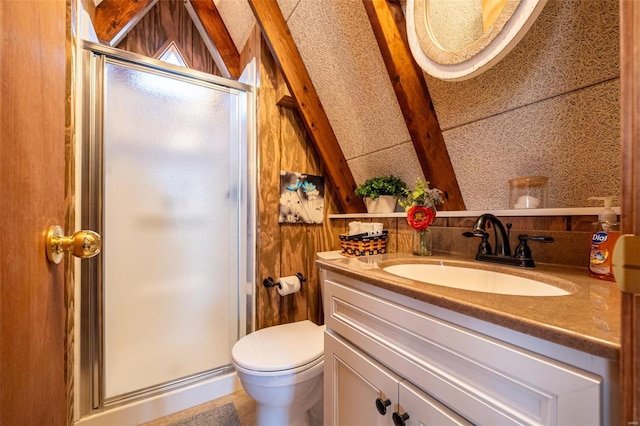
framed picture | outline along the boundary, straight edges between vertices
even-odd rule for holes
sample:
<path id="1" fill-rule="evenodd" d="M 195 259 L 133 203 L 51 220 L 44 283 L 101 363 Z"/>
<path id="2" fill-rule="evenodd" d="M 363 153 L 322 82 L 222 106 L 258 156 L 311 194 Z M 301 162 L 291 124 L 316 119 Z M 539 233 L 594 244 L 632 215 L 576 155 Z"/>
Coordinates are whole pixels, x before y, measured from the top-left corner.
<path id="1" fill-rule="evenodd" d="M 323 222 L 324 214 L 324 177 L 286 171 L 281 171 L 280 180 L 280 198 L 279 223 L 320 224 Z"/>

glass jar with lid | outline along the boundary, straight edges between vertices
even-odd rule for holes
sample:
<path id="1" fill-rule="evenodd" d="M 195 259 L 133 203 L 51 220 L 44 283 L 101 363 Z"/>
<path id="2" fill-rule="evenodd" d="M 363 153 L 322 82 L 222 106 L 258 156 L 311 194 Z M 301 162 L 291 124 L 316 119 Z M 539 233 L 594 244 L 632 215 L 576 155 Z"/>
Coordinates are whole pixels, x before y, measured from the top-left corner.
<path id="1" fill-rule="evenodd" d="M 544 176 L 523 176 L 509 179 L 509 192 L 508 209 L 519 209 L 546 208 L 548 201 L 548 178 Z"/>

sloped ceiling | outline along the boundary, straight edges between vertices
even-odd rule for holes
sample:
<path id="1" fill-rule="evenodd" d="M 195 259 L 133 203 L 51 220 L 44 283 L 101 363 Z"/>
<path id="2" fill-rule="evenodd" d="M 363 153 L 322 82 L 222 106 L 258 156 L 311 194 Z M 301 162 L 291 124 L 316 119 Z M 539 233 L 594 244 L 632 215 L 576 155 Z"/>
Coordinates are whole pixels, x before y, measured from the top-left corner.
<path id="1" fill-rule="evenodd" d="M 528 33 L 508 55 L 490 70 L 472 79 L 453 83 L 425 76 L 465 205 L 468 210 L 507 209 L 508 180 L 517 176 L 540 175 L 549 177 L 549 207 L 583 207 L 596 205 L 587 199 L 591 196 L 613 196 L 615 205 L 620 205 L 619 48 L 619 2 L 608 0 L 550 0 Z M 395 173 L 410 184 L 423 174 L 396 99 L 362 1 L 358 0 L 277 0 L 349 165 L 355 181 L 359 183 L 372 176 Z M 226 10 L 247 0 L 220 0 L 219 8 L 234 38 L 249 31 L 238 27 L 237 22 L 252 23 L 249 11 L 245 9 L 248 18 L 241 20 Z M 588 167 L 595 159 L 601 159 L 600 167 Z"/>
<path id="2" fill-rule="evenodd" d="M 392 174 L 402 178 L 411 185 L 417 177 L 425 179 L 390 81 L 368 17 L 361 1 L 277 0 L 280 8 L 311 78 L 355 180 L 358 184 L 373 176 Z M 241 50 L 255 22 L 252 11 L 245 0 L 216 0 L 216 4 L 236 46 Z"/>
<path id="3" fill-rule="evenodd" d="M 446 144 L 461 196 L 468 210 L 502 209 L 507 207 L 507 180 L 517 176 L 540 175 L 549 176 L 549 207 L 582 207 L 594 204 L 587 201 L 588 196 L 613 196 L 615 205 L 620 205 L 619 64 L 619 2 L 608 0 L 550 0 L 529 32 L 508 56 L 482 75 L 462 82 L 444 82 L 425 76 Z M 360 183 L 372 176 L 395 174 L 411 185 L 417 177 L 424 177 L 415 146 L 415 134 L 405 122 L 406 106 L 398 103 L 385 63 L 376 39 L 379 33 L 368 19 L 362 0 L 277 0 L 280 9 L 356 183 Z M 241 51 L 256 21 L 249 3 L 264 0 L 213 0 L 237 49 Z M 606 159 L 601 168 L 584 167 L 595 159 Z M 424 169 L 426 173 L 439 176 L 441 171 Z M 387 0 L 386 4 L 399 5 L 399 0 Z"/>
<path id="4" fill-rule="evenodd" d="M 400 3 L 383 0 L 354 1 L 334 0 L 320 2 L 308 0 L 284 3 L 248 0 L 289 86 L 300 107 L 308 128 L 312 128 L 320 154 L 329 151 L 329 146 L 336 146 L 340 157 L 333 160 L 325 155 L 321 155 L 331 177 L 337 177 L 347 164 L 349 179 L 338 179 L 339 188 L 360 183 L 370 177 L 391 174 L 401 177 L 411 186 L 419 177 L 444 191 L 445 210 L 465 210 L 464 204 L 437 120 L 432 110 L 431 100 L 422 73 L 413 60 L 406 41 L 404 18 Z M 323 106 L 313 117 L 303 105 L 318 104 L 316 99 L 307 99 L 309 84 Z M 315 131 L 313 122 L 327 122 L 331 130 L 321 134 Z M 341 203 L 346 206 L 350 198 L 346 195 Z M 337 164 L 338 173 L 331 168 Z"/>
<path id="5" fill-rule="evenodd" d="M 242 50 L 248 39 L 252 29 L 256 23 L 256 21 L 249 5 L 246 0 L 214 0 L 214 3 L 223 19 L 232 38 L 238 50 Z"/>

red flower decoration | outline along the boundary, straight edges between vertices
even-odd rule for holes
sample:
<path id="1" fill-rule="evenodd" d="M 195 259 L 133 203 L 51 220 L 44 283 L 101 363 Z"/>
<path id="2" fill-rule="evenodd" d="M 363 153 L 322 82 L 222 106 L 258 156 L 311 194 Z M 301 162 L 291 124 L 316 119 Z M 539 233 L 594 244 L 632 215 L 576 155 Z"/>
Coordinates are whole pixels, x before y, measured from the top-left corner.
<path id="1" fill-rule="evenodd" d="M 436 211 L 430 208 L 425 207 L 421 206 L 412 206 L 407 211 L 407 219 L 408 223 L 413 229 L 418 230 L 422 230 L 426 229 L 430 226 L 434 219 L 436 215 Z"/>

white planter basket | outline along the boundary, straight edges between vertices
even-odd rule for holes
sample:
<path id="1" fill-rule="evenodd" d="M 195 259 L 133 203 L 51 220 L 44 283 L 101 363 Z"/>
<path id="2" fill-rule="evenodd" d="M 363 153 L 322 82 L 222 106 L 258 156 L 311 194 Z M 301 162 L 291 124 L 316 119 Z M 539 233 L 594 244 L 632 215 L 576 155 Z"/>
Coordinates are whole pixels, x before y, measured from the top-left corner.
<path id="1" fill-rule="evenodd" d="M 387 195 L 383 195 L 378 197 L 374 200 L 368 197 L 364 199 L 368 214 L 369 213 L 391 213 L 395 211 L 397 203 L 397 197 Z"/>

